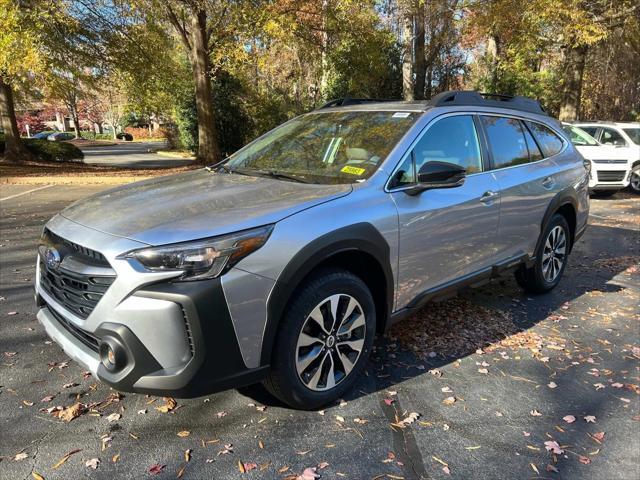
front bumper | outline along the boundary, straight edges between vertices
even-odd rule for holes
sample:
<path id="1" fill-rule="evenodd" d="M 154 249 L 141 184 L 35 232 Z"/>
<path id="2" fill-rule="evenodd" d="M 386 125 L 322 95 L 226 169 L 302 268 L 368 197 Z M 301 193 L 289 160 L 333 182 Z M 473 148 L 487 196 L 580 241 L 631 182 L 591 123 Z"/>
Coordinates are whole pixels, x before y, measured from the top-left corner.
<path id="1" fill-rule="evenodd" d="M 47 225 L 56 235 L 103 253 L 116 274 L 115 279 L 90 313 L 84 319 L 67 308 L 59 293 L 54 295 L 46 282 L 41 281 L 41 271 L 47 273 L 39 258 L 36 270 L 36 301 L 40 309 L 37 316 L 47 333 L 68 355 L 86 368 L 97 378 L 117 390 L 187 398 L 261 381 L 269 367 L 246 361 L 249 342 L 240 342 L 239 338 L 247 337 L 247 315 L 240 316 L 242 299 L 238 292 L 242 286 L 253 286 L 256 276 L 243 272 L 227 273 L 237 281 L 223 285 L 223 279 L 179 283 L 170 281 L 174 273 L 153 274 L 138 271 L 126 261 L 118 259 L 118 253 L 140 247 L 131 241 L 58 220 Z M 119 354 L 117 365 L 107 363 L 106 344 Z M 258 315 L 261 310 L 253 308 Z"/>
<path id="2" fill-rule="evenodd" d="M 589 190 L 614 190 L 626 188 L 629 184 L 630 178 L 629 174 L 630 170 L 628 166 L 624 165 L 620 166 L 618 165 L 596 164 L 592 163 L 592 169 L 589 180 Z"/>

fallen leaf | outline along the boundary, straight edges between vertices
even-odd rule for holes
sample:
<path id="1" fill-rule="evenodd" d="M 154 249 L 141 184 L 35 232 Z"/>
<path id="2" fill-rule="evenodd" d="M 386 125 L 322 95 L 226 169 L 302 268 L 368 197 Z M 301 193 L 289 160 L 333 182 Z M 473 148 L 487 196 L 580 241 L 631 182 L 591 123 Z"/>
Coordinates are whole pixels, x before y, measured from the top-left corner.
<path id="1" fill-rule="evenodd" d="M 167 466 L 163 464 L 155 464 L 150 467 L 149 466 L 148 472 L 153 475 L 157 475 L 161 473 L 164 469 Z"/>
<path id="2" fill-rule="evenodd" d="M 231 444 L 225 444 L 223 450 L 220 451 L 219 450 L 218 455 L 224 455 L 233 453 L 233 445 Z"/>
<path id="3" fill-rule="evenodd" d="M 178 436 L 182 438 L 188 437 L 190 435 L 190 431 L 188 431 L 184 430 L 177 433 L 177 437 Z"/>
<path id="4" fill-rule="evenodd" d="M 24 452 L 22 452 L 15 455 L 14 458 L 15 461 L 20 461 L 26 459 L 28 456 L 28 454 Z"/>
<path id="5" fill-rule="evenodd" d="M 452 405 L 456 402 L 456 398 L 452 396 L 446 398 L 441 402 L 445 405 Z"/>
<path id="6" fill-rule="evenodd" d="M 80 403 L 77 403 L 65 409 L 58 413 L 58 418 L 64 421 L 69 422 L 78 417 L 83 413 L 84 409 L 84 405 Z"/>
<path id="7" fill-rule="evenodd" d="M 547 441 L 545 442 L 544 442 L 546 450 L 552 452 L 552 453 L 560 455 L 564 453 L 564 450 L 560 448 L 559 444 L 555 441 Z"/>
<path id="8" fill-rule="evenodd" d="M 100 464 L 100 460 L 97 458 L 94 458 L 90 459 L 85 462 L 85 466 L 91 468 L 95 470 L 98 466 Z"/>
<path id="9" fill-rule="evenodd" d="M 42 403 L 47 403 L 53 400 L 56 397 L 53 395 L 48 395 L 50 396 L 46 396 L 43 398 L 41 400 Z"/>
<path id="10" fill-rule="evenodd" d="M 303 471 L 304 472 L 297 477 L 296 476 L 296 480 L 314 480 L 321 477 L 320 476 L 320 475 L 316 473 L 316 467 L 308 467 Z"/>
<path id="11" fill-rule="evenodd" d="M 226 416 L 227 414 L 227 412 L 223 411 L 221 411 L 216 414 L 217 418 L 221 418 Z"/>
<path id="12" fill-rule="evenodd" d="M 43 476 L 38 473 L 34 471 L 32 471 L 31 476 L 36 480 L 45 480 Z"/>
<path id="13" fill-rule="evenodd" d="M 387 406 L 391 406 L 395 401 L 395 400 L 390 398 L 386 398 L 385 397 L 384 402 Z"/>
<path id="14" fill-rule="evenodd" d="M 542 416 L 542 414 L 538 411 L 535 409 L 533 410 L 531 410 L 530 413 L 531 416 L 537 416 L 535 417 Z"/>
<path id="15" fill-rule="evenodd" d="M 600 442 L 601 442 L 604 440 L 605 432 L 597 432 L 592 435 L 593 438 Z"/>
<path id="16" fill-rule="evenodd" d="M 617 382 L 612 384 L 611 383 L 611 387 L 616 388 L 622 388 L 625 386 L 621 383 Z"/>
<path id="17" fill-rule="evenodd" d="M 329 463 L 327 462 L 322 462 L 318 464 L 317 467 L 318 470 L 323 469 L 329 466 Z"/>
<path id="18" fill-rule="evenodd" d="M 559 473 L 559 470 L 554 466 L 550 464 L 549 463 L 546 467 L 546 471 L 548 472 Z"/>
<path id="19" fill-rule="evenodd" d="M 488 369 L 484 368 L 480 368 L 479 370 L 478 368 L 478 372 L 482 374 L 488 374 Z"/>
<path id="20" fill-rule="evenodd" d="M 185 462 L 189 462 L 191 458 L 192 449 L 187 449 L 186 451 L 185 449 L 184 456 Z"/>
<path id="21" fill-rule="evenodd" d="M 442 387 L 441 390 L 443 393 L 451 393 L 452 391 L 452 389 L 450 387 L 446 386 L 444 387 Z"/>
<path id="22" fill-rule="evenodd" d="M 578 460 L 579 458 L 580 463 L 587 465 L 591 463 L 591 459 L 588 457 L 582 455 L 578 455 Z"/>
<path id="23" fill-rule="evenodd" d="M 122 416 L 118 413 L 112 413 L 107 417 L 107 421 L 110 423 L 116 421 L 118 421 L 121 417 Z"/>
<path id="24" fill-rule="evenodd" d="M 552 389 L 554 389 L 558 386 L 557 385 L 554 381 L 550 382 L 547 386 Z"/>
<path id="25" fill-rule="evenodd" d="M 575 422 L 576 419 L 575 416 L 571 415 L 566 415 L 563 419 L 565 422 L 570 424 L 571 423 Z"/>
<path id="26" fill-rule="evenodd" d="M 74 449 L 69 452 L 62 457 L 56 464 L 51 467 L 52 469 L 56 469 L 58 468 L 66 462 L 72 455 L 81 451 L 81 449 Z"/>
<path id="27" fill-rule="evenodd" d="M 338 422 L 342 423 L 346 422 L 345 421 L 344 417 L 337 415 L 335 416 L 337 417 L 335 417 Z"/>
<path id="28" fill-rule="evenodd" d="M 596 417 L 592 415 L 588 415 L 582 418 L 588 423 L 595 423 L 596 419 Z"/>
<path id="29" fill-rule="evenodd" d="M 169 397 L 164 397 L 165 404 L 154 408 L 156 409 L 156 410 L 162 413 L 167 413 L 171 411 L 176 408 L 177 404 L 177 403 L 173 398 Z"/>
<path id="30" fill-rule="evenodd" d="M 121 454 L 117 454 L 113 455 L 112 459 L 112 463 L 117 463 L 119 461 L 120 455 Z"/>

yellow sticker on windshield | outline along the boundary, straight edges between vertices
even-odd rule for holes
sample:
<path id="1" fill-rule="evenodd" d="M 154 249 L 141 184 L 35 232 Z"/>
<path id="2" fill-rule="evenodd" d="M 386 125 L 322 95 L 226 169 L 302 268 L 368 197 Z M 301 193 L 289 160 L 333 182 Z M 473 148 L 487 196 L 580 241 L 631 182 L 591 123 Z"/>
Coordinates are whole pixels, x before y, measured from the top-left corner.
<path id="1" fill-rule="evenodd" d="M 350 166 L 346 166 L 341 169 L 341 173 L 342 172 L 354 175 L 361 175 L 367 171 L 363 168 L 361 168 Z"/>

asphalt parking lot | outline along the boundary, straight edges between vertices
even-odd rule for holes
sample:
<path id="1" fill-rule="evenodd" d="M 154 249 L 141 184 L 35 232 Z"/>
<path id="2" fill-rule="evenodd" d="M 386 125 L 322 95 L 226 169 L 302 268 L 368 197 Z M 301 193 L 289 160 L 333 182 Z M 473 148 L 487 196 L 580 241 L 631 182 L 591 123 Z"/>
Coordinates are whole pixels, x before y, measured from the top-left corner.
<path id="1" fill-rule="evenodd" d="M 592 200 L 591 226 L 572 254 L 564 279 L 553 293 L 535 297 L 524 294 L 510 276 L 427 308 L 395 328 L 388 337 L 379 339 L 366 376 L 342 402 L 318 412 L 298 412 L 283 407 L 257 386 L 224 392 L 204 398 L 180 401 L 166 414 L 156 408 L 165 405 L 164 399 L 132 394 L 119 396 L 87 375 L 46 337 L 35 316 L 36 309 L 32 298 L 36 242 L 45 221 L 66 205 L 105 187 L 53 186 L 26 193 L 35 187 L 0 185 L 0 228 L 0 478 L 215 478 L 219 479 L 288 478 L 317 478 L 384 479 L 458 478 L 463 479 L 640 479 L 640 324 L 640 198 L 623 193 L 607 199 Z M 67 423 L 46 411 L 79 403 L 88 406 L 81 415 Z"/>

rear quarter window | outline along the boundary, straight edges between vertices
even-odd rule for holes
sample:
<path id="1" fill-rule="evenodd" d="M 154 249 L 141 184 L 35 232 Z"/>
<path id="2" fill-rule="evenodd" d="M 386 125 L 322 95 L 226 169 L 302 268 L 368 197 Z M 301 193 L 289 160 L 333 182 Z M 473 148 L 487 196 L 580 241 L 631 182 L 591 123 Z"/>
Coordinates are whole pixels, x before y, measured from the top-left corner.
<path id="1" fill-rule="evenodd" d="M 549 128 L 541 124 L 533 122 L 526 122 L 527 125 L 540 146 L 545 157 L 549 157 L 557 154 L 563 149 L 563 141 L 558 135 Z"/>

